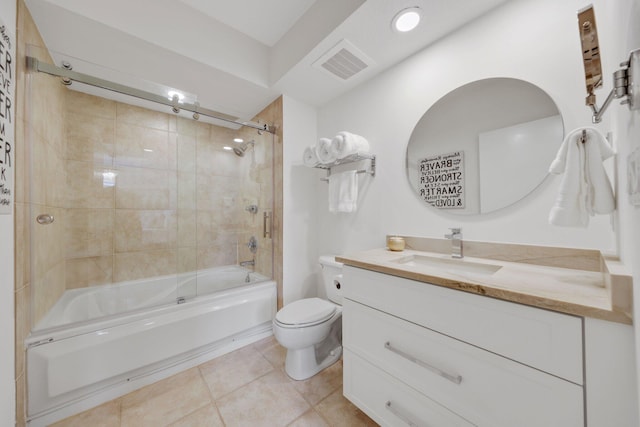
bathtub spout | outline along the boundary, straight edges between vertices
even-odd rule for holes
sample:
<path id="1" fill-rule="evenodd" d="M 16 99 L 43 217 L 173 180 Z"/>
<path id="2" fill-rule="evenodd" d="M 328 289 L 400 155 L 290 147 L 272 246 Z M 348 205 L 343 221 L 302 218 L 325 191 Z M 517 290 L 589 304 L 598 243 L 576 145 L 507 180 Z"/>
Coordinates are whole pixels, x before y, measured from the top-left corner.
<path id="1" fill-rule="evenodd" d="M 250 260 L 246 261 L 243 261 L 238 264 L 242 267 L 251 266 L 255 266 L 255 260 Z"/>

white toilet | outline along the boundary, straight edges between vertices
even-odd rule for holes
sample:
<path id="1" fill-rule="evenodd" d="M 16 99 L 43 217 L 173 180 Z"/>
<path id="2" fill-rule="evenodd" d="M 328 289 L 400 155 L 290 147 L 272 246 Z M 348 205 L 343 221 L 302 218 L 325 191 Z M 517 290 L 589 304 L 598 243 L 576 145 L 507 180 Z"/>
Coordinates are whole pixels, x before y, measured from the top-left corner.
<path id="1" fill-rule="evenodd" d="M 319 298 L 307 298 L 290 303 L 278 311 L 273 322 L 273 333 L 278 342 L 287 349 L 285 368 L 286 373 L 295 380 L 303 380 L 309 378 L 339 360 L 342 353 L 342 298 L 341 281 L 343 264 L 335 261 L 335 256 L 321 256 L 319 261 L 322 267 L 322 277 L 327 296 L 330 301 Z"/>

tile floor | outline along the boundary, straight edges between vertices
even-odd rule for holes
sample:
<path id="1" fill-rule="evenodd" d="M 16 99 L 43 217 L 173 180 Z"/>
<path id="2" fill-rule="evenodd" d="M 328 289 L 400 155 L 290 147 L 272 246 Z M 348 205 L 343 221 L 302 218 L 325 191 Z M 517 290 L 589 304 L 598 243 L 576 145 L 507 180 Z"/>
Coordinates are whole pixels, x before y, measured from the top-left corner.
<path id="1" fill-rule="evenodd" d="M 236 426 L 301 427 L 342 426 L 349 427 L 378 425 L 342 396 L 342 360 L 306 381 L 293 381 L 284 372 L 285 351 L 272 336 L 260 341 L 138 390 L 97 407 L 56 423 L 53 427 L 141 427 L 146 426 L 199 427 Z"/>

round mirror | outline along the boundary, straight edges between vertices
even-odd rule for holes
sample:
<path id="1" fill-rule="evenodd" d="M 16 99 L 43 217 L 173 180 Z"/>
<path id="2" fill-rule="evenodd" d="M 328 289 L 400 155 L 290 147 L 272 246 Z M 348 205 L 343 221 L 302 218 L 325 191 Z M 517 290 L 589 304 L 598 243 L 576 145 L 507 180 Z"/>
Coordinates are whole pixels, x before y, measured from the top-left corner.
<path id="1" fill-rule="evenodd" d="M 491 78 L 470 83 L 454 90 L 437 101 L 421 118 L 412 133 L 407 148 L 406 160 L 407 174 L 411 187 L 427 205 L 456 214 L 481 214 L 495 211 L 519 201 L 542 183 L 563 140 L 564 130 L 561 115 L 553 100 L 538 87 L 525 81 L 509 78 Z"/>

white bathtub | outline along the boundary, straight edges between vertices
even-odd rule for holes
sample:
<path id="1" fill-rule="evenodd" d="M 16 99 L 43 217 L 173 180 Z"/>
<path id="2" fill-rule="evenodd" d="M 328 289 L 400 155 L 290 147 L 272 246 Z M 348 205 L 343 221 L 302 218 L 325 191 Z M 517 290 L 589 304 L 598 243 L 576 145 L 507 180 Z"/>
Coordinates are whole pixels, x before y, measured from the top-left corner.
<path id="1" fill-rule="evenodd" d="M 99 287 L 71 290 L 66 292 L 26 341 L 27 351 L 28 416 L 30 426 L 45 425 L 101 403 L 262 338 L 271 334 L 271 323 L 276 311 L 276 282 L 236 266 L 205 270 L 180 276 L 162 277 Z M 176 298 L 182 295 L 193 296 L 197 282 L 198 296 L 177 305 Z M 251 282 L 245 282 L 248 274 Z"/>

